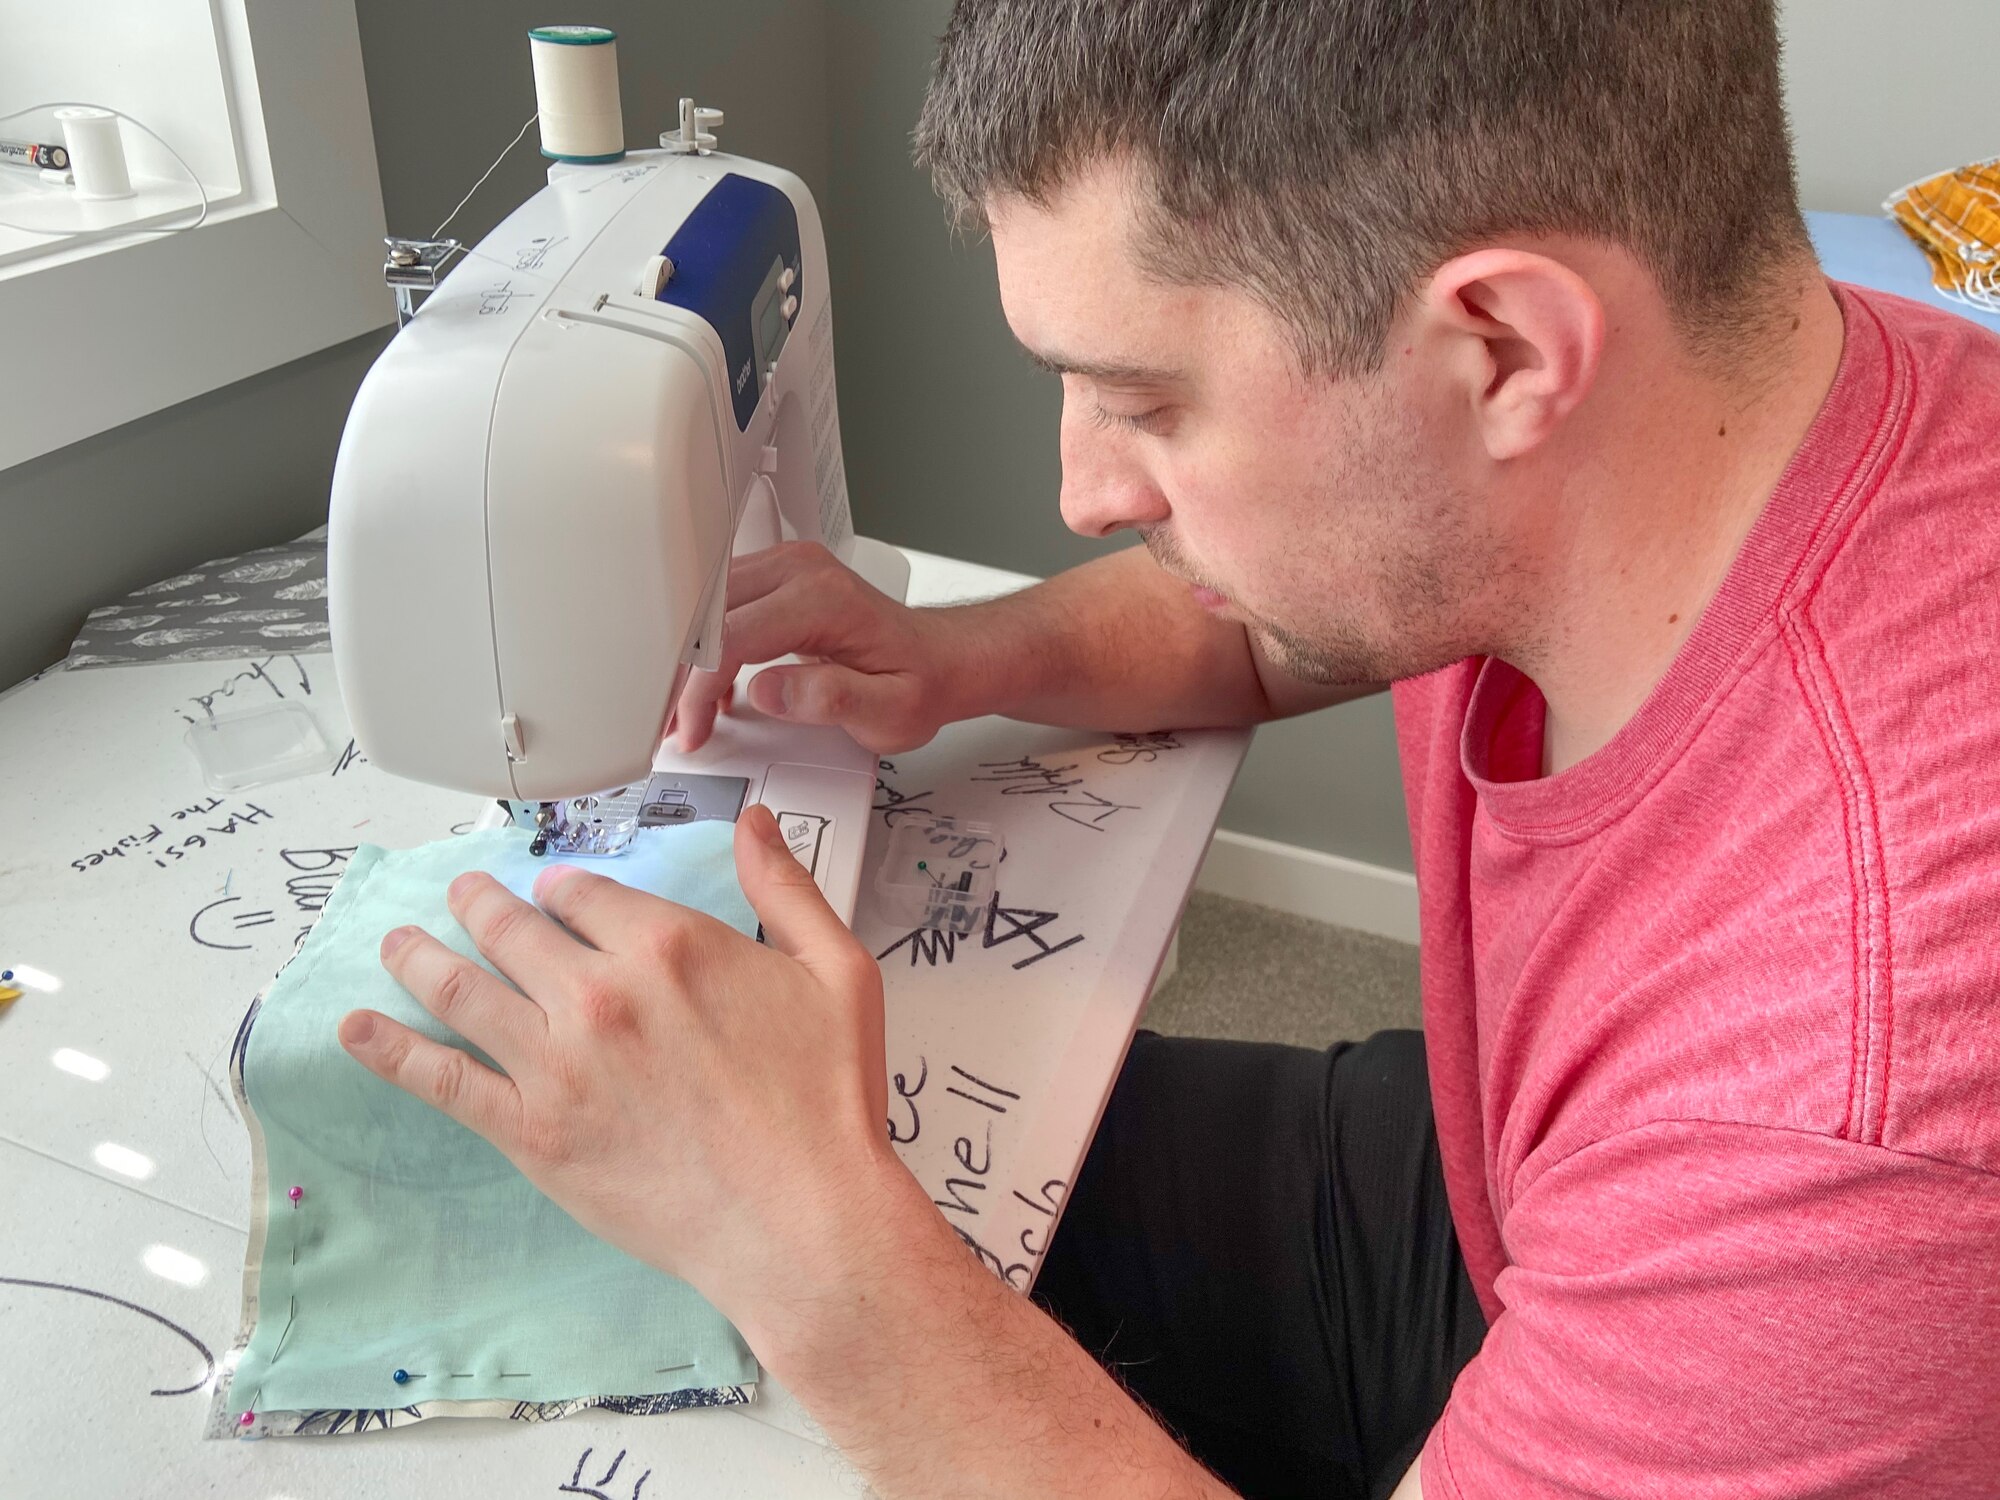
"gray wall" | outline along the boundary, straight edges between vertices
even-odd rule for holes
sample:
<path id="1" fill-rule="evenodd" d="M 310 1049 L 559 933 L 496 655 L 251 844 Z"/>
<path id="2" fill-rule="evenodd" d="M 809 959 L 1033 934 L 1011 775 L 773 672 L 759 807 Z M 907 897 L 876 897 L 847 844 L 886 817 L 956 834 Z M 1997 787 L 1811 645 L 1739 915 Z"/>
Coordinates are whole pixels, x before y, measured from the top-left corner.
<path id="1" fill-rule="evenodd" d="M 354 390 L 388 334 L 370 336 L 224 388 L 0 473 L 0 688 L 61 657 L 87 609 L 205 558 L 286 539 L 323 522 L 334 452 Z M 429 233 L 467 190 L 535 108 L 525 29 L 550 20 L 549 0 L 356 0 L 387 224 L 395 233 Z M 592 0 L 590 19 L 620 30 L 621 90 L 629 141 L 647 143 L 672 121 L 682 92 L 730 103 L 724 136 L 732 149 L 787 164 L 822 195 L 828 179 L 826 9 L 821 0 L 735 0 L 707 6 Z M 452 234 L 475 240 L 539 185 L 545 168 L 532 130 L 452 225 Z"/>
<path id="2" fill-rule="evenodd" d="M 601 0 L 589 18 L 619 28 L 628 137 L 645 141 L 685 90 L 725 104 L 729 148 L 793 166 L 817 192 L 827 221 L 835 287 L 843 424 L 858 524 L 886 540 L 1034 573 L 1050 573 L 1104 549 L 1068 534 L 1056 514 L 1058 386 L 1020 358 L 1000 316 L 987 247 L 953 243 L 925 180 L 908 162 L 908 138 L 949 0 L 736 0 L 710 7 Z M 380 342 L 369 338 L 237 385 L 0 474 L 0 685 L 58 657 L 88 606 L 216 553 L 283 539 L 323 520 L 327 478 L 348 399 Z M 2000 136 L 1981 72 L 2000 51 L 2000 7 L 1991 0 L 1787 0 L 1782 11 L 1800 172 L 1809 206 L 1871 213 L 1888 190 L 1921 173 L 2000 150 Z M 522 30 L 551 17 L 546 1 L 357 0 L 388 224 L 400 232 L 428 232 L 527 116 L 533 94 Z M 1262 730 L 1223 819 L 1230 828 L 1407 869 L 1409 856 L 1388 706 L 1381 698 Z M 474 238 L 536 186 L 541 169 L 530 138 L 471 203 L 453 231 Z"/>
<path id="3" fill-rule="evenodd" d="M 1891 192 L 1908 182 L 1967 162 L 2000 155 L 2000 105 L 1993 96 L 1994 63 L 2000 56 L 2000 3 L 1988 0 L 1780 0 L 1788 103 L 1792 121 L 1802 195 L 1808 208 L 1873 215 Z"/>

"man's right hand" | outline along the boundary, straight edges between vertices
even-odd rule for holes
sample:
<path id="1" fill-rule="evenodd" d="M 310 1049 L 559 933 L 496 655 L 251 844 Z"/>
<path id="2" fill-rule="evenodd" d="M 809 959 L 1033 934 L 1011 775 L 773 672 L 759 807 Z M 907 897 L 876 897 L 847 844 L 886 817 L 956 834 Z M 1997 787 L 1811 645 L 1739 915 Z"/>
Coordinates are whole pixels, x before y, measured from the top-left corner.
<path id="1" fill-rule="evenodd" d="M 677 749 L 690 753 L 708 740 L 718 712 L 727 710 L 740 668 L 794 654 L 815 660 L 769 668 L 752 678 L 746 692 L 753 708 L 786 722 L 843 727 L 864 747 L 882 754 L 907 750 L 928 742 L 947 721 L 986 711 L 967 691 L 967 664 L 946 647 L 947 611 L 913 609 L 877 590 L 817 543 L 792 542 L 736 558 L 730 566 L 723 660 L 718 672 L 691 672 L 676 707 L 671 730 Z"/>
<path id="2" fill-rule="evenodd" d="M 705 743 L 742 667 L 796 654 L 806 661 L 766 668 L 747 687 L 752 707 L 787 722 L 841 726 L 869 750 L 888 755 L 926 744 L 947 722 L 998 713 L 1034 723 L 1108 731 L 1244 726 L 1340 702 L 1375 689 L 1303 683 L 1263 659 L 1241 623 L 1213 615 L 1195 602 L 1187 585 L 1160 570 L 1143 548 L 1130 548 L 1085 563 L 1044 582 L 984 603 L 912 609 L 875 589 L 817 544 L 792 542 L 733 560 L 720 671 L 693 673 L 683 688 L 671 729 L 677 748 L 690 752 Z"/>

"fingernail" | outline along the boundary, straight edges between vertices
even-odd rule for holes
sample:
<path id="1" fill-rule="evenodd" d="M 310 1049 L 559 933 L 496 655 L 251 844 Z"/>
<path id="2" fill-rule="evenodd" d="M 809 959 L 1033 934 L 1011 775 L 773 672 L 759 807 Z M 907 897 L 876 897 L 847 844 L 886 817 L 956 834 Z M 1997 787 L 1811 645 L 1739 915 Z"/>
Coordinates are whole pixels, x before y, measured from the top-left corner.
<path id="1" fill-rule="evenodd" d="M 569 876 L 579 873 L 577 867 L 558 864 L 547 867 L 536 878 L 533 888 L 535 898 L 538 903 L 543 903 L 559 882 Z"/>
<path id="2" fill-rule="evenodd" d="M 790 704 L 789 682 L 782 674 L 767 674 L 758 680 L 769 684 L 761 694 L 768 706 L 766 711 L 775 716 L 783 716 L 789 712 Z"/>
<path id="3" fill-rule="evenodd" d="M 469 893 L 476 880 L 476 872 L 468 871 L 455 878 L 448 887 L 448 898 L 455 900 L 461 899 Z"/>
<path id="4" fill-rule="evenodd" d="M 763 815 L 755 831 L 774 849 L 785 850 L 786 846 L 775 813 L 764 804 L 756 804 L 757 811 Z"/>
<path id="5" fill-rule="evenodd" d="M 394 929 L 384 936 L 380 949 L 381 957 L 386 960 L 415 935 L 415 929 L 407 926 Z"/>
<path id="6" fill-rule="evenodd" d="M 339 1027 L 339 1036 L 343 1043 L 353 1046 L 364 1046 L 373 1036 L 375 1029 L 375 1017 L 369 1012 L 355 1012 L 344 1018 Z"/>

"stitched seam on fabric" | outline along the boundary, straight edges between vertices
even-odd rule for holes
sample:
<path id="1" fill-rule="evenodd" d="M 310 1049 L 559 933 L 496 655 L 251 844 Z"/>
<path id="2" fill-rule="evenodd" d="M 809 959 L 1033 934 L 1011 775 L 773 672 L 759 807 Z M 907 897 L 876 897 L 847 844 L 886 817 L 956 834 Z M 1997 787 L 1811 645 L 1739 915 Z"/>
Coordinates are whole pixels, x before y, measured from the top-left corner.
<path id="1" fill-rule="evenodd" d="M 1857 517 L 1866 499 L 1871 499 L 1886 465 L 1879 464 L 1889 440 L 1883 429 L 1893 412 L 1908 412 L 1900 390 L 1902 366 L 1895 343 L 1871 310 L 1866 310 L 1882 344 L 1889 375 L 1872 427 L 1870 441 L 1857 456 L 1835 490 L 1836 499 L 1822 514 L 1799 553 L 1778 594 L 1778 605 L 1781 610 L 1801 574 L 1813 566 L 1824 538 L 1852 514 Z M 1821 564 L 1818 576 L 1823 576 L 1825 566 Z M 1864 474 L 1873 467 L 1874 474 Z"/>
<path id="2" fill-rule="evenodd" d="M 1882 926 L 1880 997 L 1883 1023 L 1880 1076 L 1876 1091 L 1879 1099 L 1873 1134 L 1880 1141 L 1885 1130 L 1889 1087 L 1890 1047 L 1893 1036 L 1893 943 L 1888 899 L 1887 850 L 1881 832 L 1878 795 L 1848 707 L 1814 619 L 1802 613 L 1802 628 L 1810 633 L 1858 770 L 1869 830 L 1873 837 L 1873 864 L 1878 880 L 1869 883 L 1864 892 L 1871 911 L 1869 946 L 1871 961 L 1874 953 L 1873 918 L 1878 915 Z M 1871 969 L 1869 977 L 1871 1009 L 1877 982 Z M 1868 1111 L 1864 1100 L 1863 1117 L 1864 1128 Z M 1866 879 L 1868 862 L 1865 857 L 1863 874 Z"/>
<path id="3" fill-rule="evenodd" d="M 1442 1412 L 1437 1425 L 1439 1441 L 1438 1449 L 1448 1484 L 1457 1496 L 1463 1497 L 1465 1493 L 1464 1487 L 1458 1476 L 1451 1451 L 1452 1446 L 1449 1428 L 1445 1425 Z M 1419 1472 L 1421 1478 L 1421 1453 L 1420 1449 Z"/>
<path id="4" fill-rule="evenodd" d="M 1545 948 L 1553 939 L 1552 931 L 1557 917 L 1567 905 L 1579 885 L 1608 859 L 1608 851 L 1601 848 L 1590 853 L 1569 876 L 1566 887 L 1551 906 L 1551 920 L 1536 937 L 1523 959 L 1515 984 L 1510 991 L 1507 1010 L 1511 1010 L 1513 997 L 1523 989 L 1532 969 Z M 1523 1191 L 1510 1175 L 1504 1187 L 1489 1176 L 1488 1185 L 1489 1206 L 1496 1219 L 1502 1219 Z M 1497 1042 L 1488 1065 L 1500 1055 Z M 1503 1009 L 1502 1026 L 1506 1018 Z"/>
<path id="5" fill-rule="evenodd" d="M 1885 1137 L 1894 1026 L 1894 948 L 1888 890 L 1887 847 L 1881 832 L 1879 796 L 1851 714 L 1816 618 L 1816 609 L 1828 572 L 1857 532 L 1865 506 L 1857 506 L 1843 535 L 1839 538 L 1798 608 L 1802 630 L 1809 635 L 1860 772 L 1861 789 L 1866 795 L 1867 830 L 1874 839 L 1874 862 L 1880 878 L 1879 896 L 1872 884 L 1864 884 L 1863 896 L 1870 910 L 1869 945 L 1872 959 L 1874 908 L 1878 908 L 1883 931 L 1881 994 L 1883 1033 L 1874 1136 L 1878 1142 Z M 1918 392 L 1918 377 L 1914 364 L 1904 359 L 1892 363 L 1892 376 L 1901 376 L 1900 422 L 1881 468 L 1885 475 L 1900 458 L 1908 440 Z M 1867 1134 L 1867 1100 L 1863 1095 L 1861 1133 Z M 1868 977 L 1872 1015 L 1875 981 L 1872 970 Z M 1868 876 L 1864 857 L 1863 880 Z"/>
<path id="6" fill-rule="evenodd" d="M 1699 1126 L 1796 1136 L 1830 1142 L 1862 1151 L 1938 1166 L 2000 1183 L 2000 1168 L 1991 1168 L 1962 1160 L 1909 1151 L 1879 1142 L 1850 1140 L 1824 1131 L 1760 1121 L 1698 1116 L 1660 1116 L 1581 1143 L 1535 1172 L 1530 1187 L 1557 1168 L 1594 1149 L 1612 1144 L 1647 1131 L 1686 1126 Z"/>
<path id="7" fill-rule="evenodd" d="M 1865 1052 L 1867 996 L 1867 981 L 1862 952 L 1862 926 L 1866 919 L 1862 896 L 1864 877 L 1857 868 L 1855 815 L 1850 808 L 1850 790 L 1828 730 L 1812 707 L 1813 694 L 1796 648 L 1787 636 L 1791 670 L 1809 719 L 1820 742 L 1841 801 L 1841 827 L 1847 858 L 1850 899 L 1850 1062 L 1841 1136 L 1859 1132 L 1861 1122 L 1856 1119 L 1857 1074 Z"/>
<path id="8" fill-rule="evenodd" d="M 1823 585 L 1828 571 L 1855 535 L 1868 506 L 1879 492 L 1880 484 L 1901 456 L 1909 435 L 1916 396 L 1916 374 L 1899 341 L 1881 329 L 1889 366 L 1889 380 L 1877 418 L 1873 441 L 1842 483 L 1855 486 L 1854 493 L 1830 508 L 1780 595 L 1781 605 L 1799 571 L 1809 562 L 1826 532 L 1839 527 L 1840 535 L 1829 547 L 1799 607 L 1804 607 Z M 1864 464 L 1872 464 L 1873 472 L 1858 482 L 1856 476 Z"/>
<path id="9" fill-rule="evenodd" d="M 261 1251 L 253 1261 L 246 1257 L 246 1288 L 249 1276 L 256 1276 L 257 1313 L 242 1347 L 246 1348 L 253 1342 L 266 1314 L 266 1281 L 263 1264 L 270 1252 L 269 1199 L 272 1189 L 268 1169 L 268 1148 L 261 1120 L 256 1122 L 252 1135 L 253 1152 L 266 1158 L 253 1167 L 253 1183 L 260 1175 L 264 1181 L 263 1204 L 254 1211 L 263 1214 L 264 1234 Z M 311 928 L 313 933 L 330 920 L 337 920 L 350 899 L 344 899 L 351 888 L 358 894 L 382 863 L 379 854 L 362 865 L 358 880 L 351 860 Z M 289 972 L 298 969 L 297 985 L 306 983 L 321 961 L 317 952 L 308 958 L 309 936 L 266 987 L 257 1005 L 260 1013 L 270 994 Z M 256 1108 L 251 1100 L 248 1075 L 256 1028 L 253 1020 L 239 1067 L 242 1079 L 242 1099 L 245 1115 L 256 1121 Z M 288 1281 L 291 1317 L 296 1319 L 296 1302 L 299 1286 L 295 1240 Z M 275 1364 L 283 1339 L 266 1360 L 266 1374 Z M 246 1407 L 254 1407 L 262 1399 L 262 1380 Z"/>

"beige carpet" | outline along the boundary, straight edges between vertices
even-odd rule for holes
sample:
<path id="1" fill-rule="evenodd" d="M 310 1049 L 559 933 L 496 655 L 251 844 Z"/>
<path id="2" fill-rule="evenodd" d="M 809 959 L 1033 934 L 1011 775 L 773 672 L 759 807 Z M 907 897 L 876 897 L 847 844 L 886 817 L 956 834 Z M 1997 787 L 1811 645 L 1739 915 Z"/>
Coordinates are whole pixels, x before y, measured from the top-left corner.
<path id="1" fill-rule="evenodd" d="M 1168 1034 L 1263 1040 L 1322 1047 L 1341 1039 L 1360 1039 L 1384 1028 L 1419 1026 L 1418 960 L 1416 947 L 1274 911 L 1257 905 L 1197 892 L 1191 900 L 1181 926 L 1178 970 L 1151 1005 L 1142 1024 Z"/>

